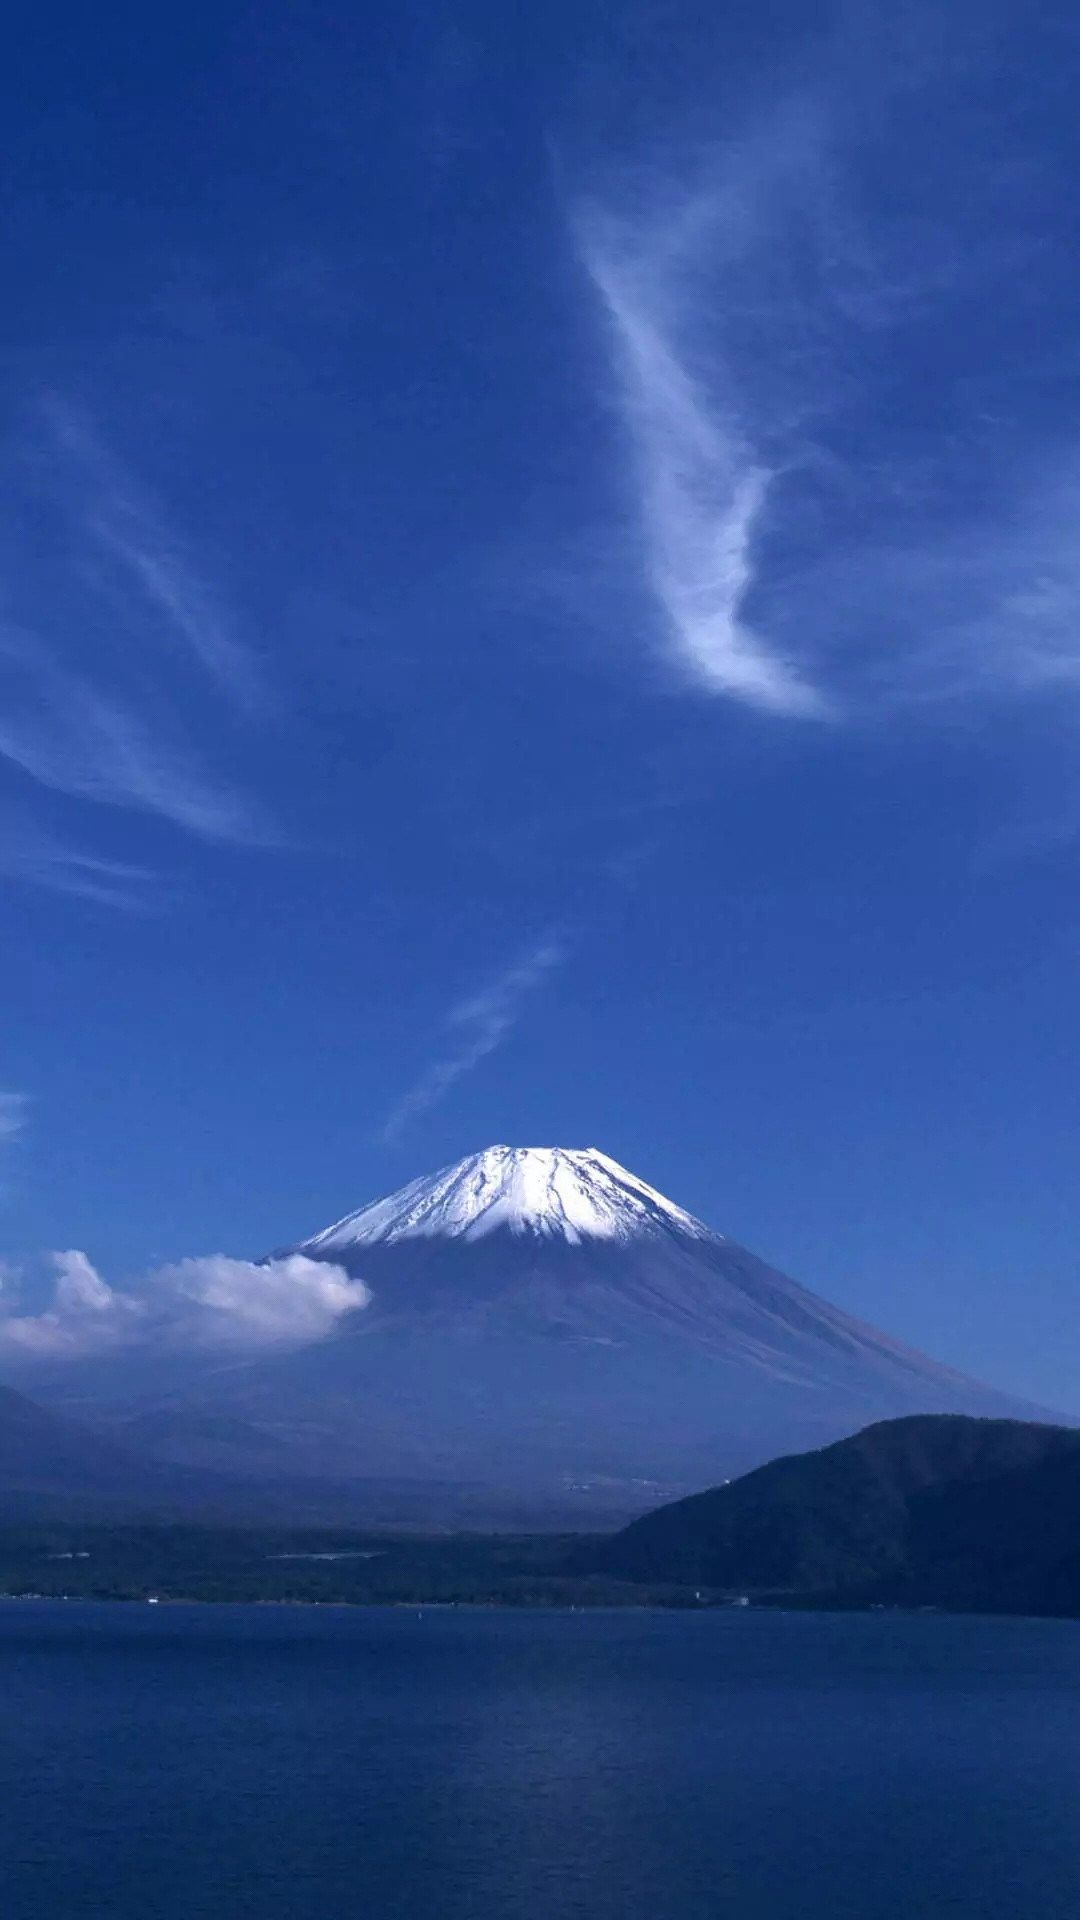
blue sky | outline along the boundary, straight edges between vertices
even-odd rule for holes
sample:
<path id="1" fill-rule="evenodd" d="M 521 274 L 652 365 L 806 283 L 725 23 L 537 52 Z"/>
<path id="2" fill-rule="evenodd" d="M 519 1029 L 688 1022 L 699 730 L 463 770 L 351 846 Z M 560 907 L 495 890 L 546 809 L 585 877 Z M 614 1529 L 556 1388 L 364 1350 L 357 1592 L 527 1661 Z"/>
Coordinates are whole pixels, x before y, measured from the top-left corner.
<path id="1" fill-rule="evenodd" d="M 251 1256 L 302 1235 L 412 1176 L 489 1143 L 599 1145 L 682 1203 L 850 1309 L 998 1383 L 1080 1411 L 1076 1201 L 1080 818 L 1080 257 L 1076 249 L 1080 30 L 1064 6 L 718 6 L 709 4 L 243 8 L 222 0 L 151 21 L 142 8 L 21 10 L 4 79 L 6 289 L 0 448 L 0 874 L 4 901 L 0 1245 L 13 1275 L 74 1246 L 117 1282 L 191 1255 Z"/>

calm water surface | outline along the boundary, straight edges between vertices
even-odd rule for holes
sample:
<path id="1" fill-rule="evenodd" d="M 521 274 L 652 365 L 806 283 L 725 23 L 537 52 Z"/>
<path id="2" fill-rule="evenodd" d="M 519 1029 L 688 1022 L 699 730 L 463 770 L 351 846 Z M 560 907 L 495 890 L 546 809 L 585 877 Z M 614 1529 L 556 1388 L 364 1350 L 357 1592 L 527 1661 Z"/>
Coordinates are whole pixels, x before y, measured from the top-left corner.
<path id="1" fill-rule="evenodd" d="M 1012 1920 L 1076 1920 L 1080 1912 L 1080 1625 L 925 1617 L 627 1613 L 577 1614 L 112 1606 L 0 1603 L 0 1846 L 6 1920 L 496 1920 Z"/>

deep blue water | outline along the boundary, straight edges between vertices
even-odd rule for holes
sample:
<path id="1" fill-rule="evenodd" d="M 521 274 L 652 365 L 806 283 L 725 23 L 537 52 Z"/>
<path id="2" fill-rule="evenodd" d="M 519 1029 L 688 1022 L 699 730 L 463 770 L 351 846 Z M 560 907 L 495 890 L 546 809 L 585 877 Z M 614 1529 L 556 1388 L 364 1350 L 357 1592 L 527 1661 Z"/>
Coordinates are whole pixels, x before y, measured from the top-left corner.
<path id="1" fill-rule="evenodd" d="M 0 1605 L 0 1906 L 12 1920 L 565 1920 L 1075 1920 L 1080 1911 L 1080 1625 L 929 1617 L 634 1613 L 523 1613 L 108 1606 L 10 1602 Z"/>

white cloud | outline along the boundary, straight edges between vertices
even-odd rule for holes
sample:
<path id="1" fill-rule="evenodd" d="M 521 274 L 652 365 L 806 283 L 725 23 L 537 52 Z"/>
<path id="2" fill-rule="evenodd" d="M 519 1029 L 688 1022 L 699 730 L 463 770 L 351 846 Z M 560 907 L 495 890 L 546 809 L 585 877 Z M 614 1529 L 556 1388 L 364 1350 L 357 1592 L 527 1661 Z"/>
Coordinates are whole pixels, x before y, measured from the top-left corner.
<path id="1" fill-rule="evenodd" d="M 687 685 L 775 714 L 864 720 L 958 698 L 982 703 L 1080 682 L 1080 569 L 1074 553 L 1080 477 L 1067 367 L 1053 356 L 1016 358 L 1039 313 L 1056 340 L 1062 330 L 1062 261 L 1053 160 L 1019 128 L 1009 170 L 984 149 L 985 123 L 957 68 L 915 51 L 903 78 L 875 44 L 842 34 L 816 95 L 782 102 L 679 161 L 673 138 L 662 166 L 625 170 L 576 215 L 576 241 L 606 319 L 646 582 L 663 621 L 665 660 Z M 937 87 L 948 125 L 933 178 L 908 171 L 911 131 Z M 905 183 L 896 209 L 878 204 L 883 162 Z M 979 47 L 971 73 L 993 70 L 993 47 Z M 974 312 L 994 313 L 994 326 L 972 326 Z"/>
<path id="2" fill-rule="evenodd" d="M 52 1255 L 57 1277 L 50 1305 L 35 1313 L 19 1313 L 17 1296 L 0 1302 L 0 1352 L 11 1358 L 69 1360 L 136 1346 L 169 1351 L 215 1351 L 239 1353 L 310 1344 L 327 1336 L 342 1317 L 368 1305 L 368 1288 L 335 1266 L 295 1254 L 260 1265 L 219 1255 L 187 1259 L 152 1271 L 132 1290 L 113 1289 L 96 1271 L 83 1251 L 72 1250 Z"/>
<path id="3" fill-rule="evenodd" d="M 585 225 L 584 258 L 612 325 L 626 422 L 631 438 L 649 580 L 665 619 L 672 655 L 690 681 L 777 714 L 804 716 L 822 712 L 822 696 L 747 621 L 744 605 L 754 574 L 754 542 L 766 507 L 771 473 L 754 449 L 729 400 L 708 392 L 679 354 L 676 321 L 664 313 L 680 263 L 662 259 L 649 238 L 594 221 Z"/>
<path id="4" fill-rule="evenodd" d="M 10 1141 L 17 1137 L 25 1125 L 27 1103 L 26 1096 L 12 1091 L 0 1091 L 0 1143 Z"/>
<path id="5" fill-rule="evenodd" d="M 57 1277 L 51 1306 L 37 1314 L 23 1315 L 15 1311 L 15 1301 L 0 1300 L 5 1310 L 0 1318 L 0 1351 L 15 1356 L 66 1358 L 106 1351 L 137 1338 L 144 1323 L 143 1308 L 133 1297 L 116 1293 L 100 1278 L 83 1253 L 73 1250 L 53 1256 Z"/>
<path id="6" fill-rule="evenodd" d="M 371 1297 L 366 1286 L 337 1266 L 293 1254 L 258 1265 L 220 1255 L 188 1259 L 156 1271 L 149 1281 L 149 1298 L 172 1339 L 185 1346 L 258 1348 L 263 1346 L 302 1345 L 324 1338 L 342 1317 L 367 1305 Z"/>
<path id="7" fill-rule="evenodd" d="M 523 1002 L 566 958 L 565 948 L 550 936 L 520 957 L 518 961 L 481 992 L 453 1009 L 447 1024 L 460 1035 L 458 1042 L 432 1063 L 390 1112 L 380 1135 L 387 1144 L 397 1141 L 409 1122 L 441 1101 L 456 1082 L 496 1049 L 517 1023 Z"/>

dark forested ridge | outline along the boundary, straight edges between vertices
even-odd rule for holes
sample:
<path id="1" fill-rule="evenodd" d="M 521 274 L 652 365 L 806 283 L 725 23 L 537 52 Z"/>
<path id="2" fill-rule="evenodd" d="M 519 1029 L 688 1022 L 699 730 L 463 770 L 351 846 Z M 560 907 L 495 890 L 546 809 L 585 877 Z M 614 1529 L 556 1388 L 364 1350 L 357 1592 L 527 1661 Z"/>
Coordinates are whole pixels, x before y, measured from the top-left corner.
<path id="1" fill-rule="evenodd" d="M 105 1519 L 88 1511 L 60 1515 L 26 1489 L 21 1518 L 0 1512 L 0 1596 L 379 1604 L 480 1604 L 502 1606 L 722 1605 L 743 1599 L 757 1605 L 848 1608 L 879 1605 L 1080 1616 L 1080 1431 L 1052 1426 L 951 1416 L 918 1416 L 875 1425 L 833 1446 L 777 1460 L 727 1484 L 658 1509 L 615 1534 L 366 1531 L 324 1524 L 301 1527 L 242 1521 Z M 56 1469 L 72 1463 L 65 1434 Z"/>
<path id="2" fill-rule="evenodd" d="M 729 1483 L 656 1510 L 578 1557 L 608 1575 L 643 1583 L 660 1580 L 799 1603 L 928 1605 L 1025 1612 L 1080 1613 L 1080 1432 L 1048 1425 L 941 1415 L 912 1417 L 877 1424 L 825 1449 L 782 1458 Z"/>

